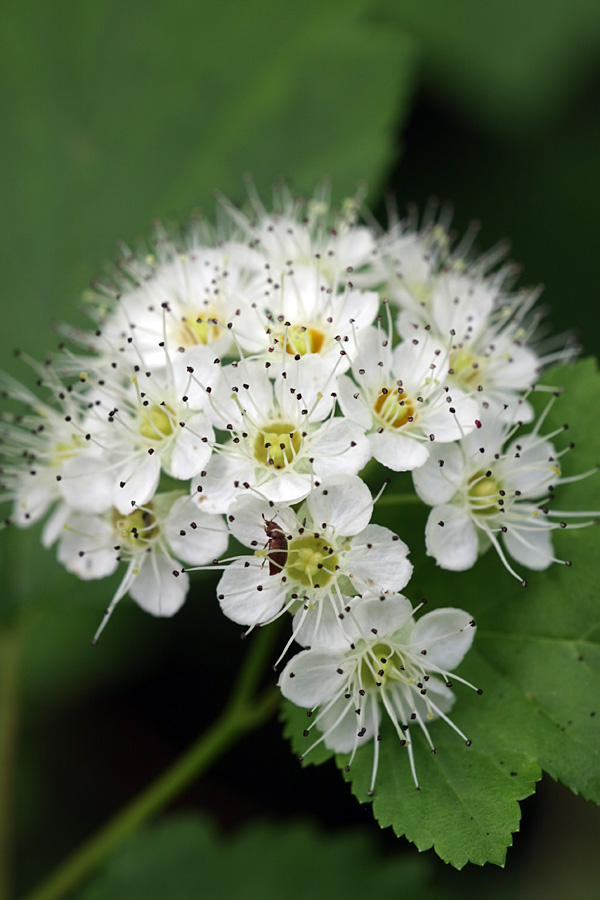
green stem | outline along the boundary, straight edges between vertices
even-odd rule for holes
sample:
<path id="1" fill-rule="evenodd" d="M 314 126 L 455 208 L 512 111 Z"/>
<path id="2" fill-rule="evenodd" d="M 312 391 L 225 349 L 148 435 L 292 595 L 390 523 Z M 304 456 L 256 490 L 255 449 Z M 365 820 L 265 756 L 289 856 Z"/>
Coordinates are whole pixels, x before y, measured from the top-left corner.
<path id="1" fill-rule="evenodd" d="M 405 505 L 422 504 L 423 502 L 416 493 L 390 493 L 385 491 L 377 501 L 377 507 L 384 506 L 396 506 Z"/>
<path id="2" fill-rule="evenodd" d="M 270 717 L 278 706 L 281 693 L 271 686 L 255 699 L 254 694 L 278 629 L 272 627 L 262 629 L 255 638 L 239 674 L 228 704 L 219 718 L 176 763 L 96 833 L 55 871 L 42 885 L 27 896 L 24 900 L 58 900 L 76 887 L 100 865 L 131 834 L 163 809 L 243 735 L 257 728 Z"/>
<path id="3" fill-rule="evenodd" d="M 19 624 L 4 632 L 0 640 L 0 900 L 8 900 L 10 893 L 13 824 L 13 803 L 17 733 L 18 731 L 19 669 L 21 650 L 21 629 Z"/>

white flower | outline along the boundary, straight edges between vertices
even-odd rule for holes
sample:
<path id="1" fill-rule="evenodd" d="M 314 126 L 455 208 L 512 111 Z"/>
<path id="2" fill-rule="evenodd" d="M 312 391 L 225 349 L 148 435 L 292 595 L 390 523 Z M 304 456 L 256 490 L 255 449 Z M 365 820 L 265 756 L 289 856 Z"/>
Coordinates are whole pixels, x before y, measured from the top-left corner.
<path id="1" fill-rule="evenodd" d="M 272 381 L 264 364 L 257 361 L 241 361 L 222 370 L 222 380 L 211 393 L 210 414 L 215 427 L 224 431 L 229 438 L 219 444 L 214 455 L 191 484 L 201 508 L 213 512 L 225 512 L 241 490 L 257 489 L 263 497 L 277 502 L 294 503 L 306 497 L 317 480 L 334 473 L 356 474 L 370 459 L 369 445 L 361 425 L 331 416 L 334 399 L 327 389 L 328 377 L 320 361 L 308 357 L 277 370 L 278 376 Z"/>
<path id="2" fill-rule="evenodd" d="M 499 265 L 506 253 L 506 246 L 499 245 L 478 257 L 472 251 L 473 229 L 454 247 L 447 230 L 448 223 L 437 223 L 431 219 L 420 228 L 414 220 L 395 227 L 381 240 L 382 256 L 388 268 L 387 296 L 401 308 L 396 323 L 398 332 L 405 340 L 422 339 L 426 333 L 445 356 L 442 378 L 450 385 L 468 391 L 477 389 L 482 407 L 502 411 L 508 406 L 504 417 L 511 421 L 531 421 L 534 410 L 518 394 L 534 386 L 542 367 L 554 362 L 570 360 L 577 352 L 571 345 L 559 347 L 552 352 L 548 344 L 543 351 L 540 341 L 531 346 L 536 336 L 542 313 L 533 309 L 542 289 L 516 290 L 511 289 L 519 268 L 510 262 Z"/>
<path id="3" fill-rule="evenodd" d="M 518 269 L 513 263 L 506 263 L 496 268 L 506 255 L 507 245 L 499 244 L 479 256 L 473 253 L 473 240 L 477 231 L 472 225 L 459 242 L 455 243 L 449 232 L 452 211 L 447 207 L 442 209 L 437 222 L 435 217 L 438 211 L 435 206 L 427 208 L 420 226 L 415 210 L 406 220 L 395 223 L 379 241 L 383 263 L 387 272 L 385 294 L 395 304 L 419 318 L 429 314 L 441 277 L 449 274 L 462 280 L 467 290 L 480 287 L 495 295 L 506 292 Z"/>
<path id="4" fill-rule="evenodd" d="M 104 471 L 111 481 L 109 502 L 125 515 L 135 506 L 142 506 L 150 500 L 158 487 L 161 471 L 177 479 L 189 479 L 202 470 L 211 456 L 214 437 L 212 426 L 205 413 L 197 408 L 199 404 L 198 379 L 193 386 L 189 375 L 170 367 L 160 376 L 155 376 L 149 371 L 134 373 L 123 387 L 116 378 L 97 381 L 96 388 L 102 398 L 93 409 L 96 420 L 104 424 L 104 433 L 96 442 L 104 450 Z M 204 360 L 207 371 L 216 376 L 218 368 Z M 193 389 L 195 398 L 194 408 L 189 405 Z"/>
<path id="5" fill-rule="evenodd" d="M 262 283 L 255 270 L 246 268 L 239 246 L 215 245 L 217 237 L 207 229 L 194 224 L 181 241 L 168 236 L 159 225 L 155 234 L 153 253 L 137 255 L 125 247 L 123 259 L 107 285 L 95 284 L 96 293 L 88 298 L 92 315 L 98 320 L 99 329 L 92 340 L 74 331 L 71 336 L 95 350 L 110 357 L 119 352 L 157 373 L 168 364 L 165 348 L 169 354 L 184 353 L 196 347 L 209 347 L 213 356 L 237 352 L 229 326 L 236 311 L 261 293 Z"/>
<path id="6" fill-rule="evenodd" d="M 325 480 L 308 497 L 304 506 L 297 512 L 286 505 L 266 502 L 251 496 L 243 496 L 231 506 L 227 519 L 231 532 L 242 544 L 255 550 L 254 556 L 238 558 L 226 568 L 217 588 L 217 596 L 225 614 L 237 623 L 253 626 L 271 621 L 286 610 L 296 613 L 293 632 L 295 639 L 308 643 L 343 626 L 345 606 L 356 592 L 397 590 L 407 585 L 413 568 L 407 558 L 408 548 L 390 529 L 370 523 L 374 503 L 369 490 L 357 476 L 335 476 Z"/>
<path id="7" fill-rule="evenodd" d="M 357 222 L 361 198 L 348 198 L 339 209 L 332 206 L 329 197 L 329 183 L 323 182 L 316 191 L 314 197 L 307 200 L 294 198 L 286 185 L 274 193 L 274 211 L 267 211 L 253 187 L 249 185 L 249 197 L 252 208 L 248 214 L 236 208 L 225 200 L 221 200 L 221 206 L 233 224 L 230 241 L 245 239 L 245 264 L 262 273 L 267 265 L 273 279 L 277 280 L 291 269 L 298 273 L 310 268 L 318 274 L 319 283 L 325 285 L 335 293 L 346 284 L 349 276 L 361 288 L 377 287 L 385 275 L 376 238 L 372 229 Z"/>
<path id="8" fill-rule="evenodd" d="M 551 530 L 567 526 L 564 517 L 588 515 L 548 509 L 546 503 L 555 487 L 574 478 L 562 479 L 559 459 L 565 451 L 558 454 L 550 440 L 564 429 L 545 436 L 539 434 L 544 417 L 540 418 L 533 432 L 510 440 L 516 429 L 492 415 L 483 419 L 480 429 L 461 442 L 440 449 L 437 460 L 431 457 L 423 467 L 413 473 L 415 489 L 422 500 L 433 507 L 426 526 L 426 549 L 442 568 L 459 571 L 471 568 L 482 551 L 493 545 L 506 568 L 513 576 L 522 580 L 506 559 L 505 551 L 520 564 L 534 570 L 545 570 L 552 562 L 563 562 L 555 558 L 551 537 Z"/>
<path id="9" fill-rule="evenodd" d="M 373 456 L 385 466 L 395 471 L 409 471 L 423 465 L 428 458 L 433 442 L 445 443 L 453 441 L 474 429 L 478 413 L 478 404 L 457 388 L 449 389 L 444 379 L 445 373 L 439 359 L 439 352 L 427 338 L 402 343 L 392 350 L 391 342 L 374 329 L 369 329 L 360 351 L 354 359 L 352 370 L 356 384 L 347 376 L 341 376 L 338 381 L 339 402 L 344 415 L 372 432 L 368 435 Z"/>
<path id="10" fill-rule="evenodd" d="M 63 500 L 74 508 L 99 513 L 110 507 L 110 480 L 103 471 L 103 454 L 95 442 L 102 429 L 89 410 L 89 399 L 80 383 L 73 389 L 63 384 L 50 367 L 39 368 L 33 364 L 44 375 L 42 386 L 51 390 L 51 402 L 44 402 L 17 381 L 6 375 L 0 376 L 3 395 L 26 407 L 28 411 L 15 415 L 3 414 L 0 427 L 1 471 L 3 500 L 12 502 L 11 520 L 22 528 L 40 520 L 57 500 Z"/>
<path id="11" fill-rule="evenodd" d="M 428 723 L 437 718 L 443 719 L 470 745 L 469 740 L 447 715 L 455 700 L 450 688 L 452 679 L 468 684 L 451 672 L 460 662 L 471 645 L 476 624 L 463 610 L 448 608 L 435 610 L 423 616 L 415 624 L 411 602 L 401 595 L 390 594 L 365 598 L 353 606 L 345 626 L 346 642 L 341 633 L 327 645 L 317 646 L 301 652 L 289 661 L 280 676 L 279 685 L 284 696 L 294 703 L 315 713 L 306 735 L 315 727 L 321 735 L 308 749 L 306 753 L 319 743 L 338 753 L 350 753 L 349 766 L 359 746 L 374 740 L 374 756 L 370 793 L 374 790 L 377 773 L 382 714 L 388 714 L 403 747 L 407 748 L 415 787 L 419 788 L 409 727 L 415 725 L 421 729 L 434 753 L 434 746 L 427 728 Z"/>
<path id="12" fill-rule="evenodd" d="M 486 407 L 491 405 L 496 412 L 508 408 L 506 419 L 530 421 L 533 415 L 532 407 L 518 394 L 531 388 L 538 379 L 540 370 L 545 361 L 539 358 L 532 348 L 525 345 L 538 323 L 534 318 L 528 325 L 526 318 L 538 292 L 518 294 L 500 305 L 494 305 L 494 299 L 486 285 L 479 285 L 469 290 L 461 284 L 462 279 L 452 274 L 442 277 L 432 302 L 430 313 L 422 322 L 415 321 L 409 313 L 400 313 L 397 325 L 399 331 L 406 340 L 427 338 L 435 343 L 443 356 L 445 370 L 440 374 L 449 385 L 468 391 L 476 390 L 479 402 Z"/>
<path id="13" fill-rule="evenodd" d="M 272 353 L 282 353 L 289 358 L 316 357 L 325 363 L 327 374 L 331 376 L 347 370 L 351 355 L 356 353 L 366 328 L 373 322 L 379 307 L 379 295 L 372 291 L 353 290 L 350 284 L 341 293 L 334 293 L 331 288 L 320 284 L 317 271 L 307 270 L 300 276 L 290 272 L 287 277 L 268 285 L 261 302 L 240 308 L 239 313 L 233 323 L 232 331 L 246 355 L 254 355 L 267 360 Z"/>
<path id="14" fill-rule="evenodd" d="M 76 511 L 63 504 L 59 506 L 46 525 L 43 537 L 46 547 L 58 540 L 58 560 L 72 573 L 84 580 L 104 578 L 113 573 L 121 562 L 127 562 L 127 568 L 107 610 L 102 624 L 95 635 L 97 640 L 119 600 L 127 593 L 145 610 L 156 616 L 172 616 L 183 605 L 189 586 L 189 577 L 181 569 L 181 562 L 202 566 L 225 552 L 228 542 L 227 528 L 222 518 L 199 512 L 192 500 L 177 493 L 156 494 L 153 501 L 124 515 L 115 508 L 101 517 Z"/>

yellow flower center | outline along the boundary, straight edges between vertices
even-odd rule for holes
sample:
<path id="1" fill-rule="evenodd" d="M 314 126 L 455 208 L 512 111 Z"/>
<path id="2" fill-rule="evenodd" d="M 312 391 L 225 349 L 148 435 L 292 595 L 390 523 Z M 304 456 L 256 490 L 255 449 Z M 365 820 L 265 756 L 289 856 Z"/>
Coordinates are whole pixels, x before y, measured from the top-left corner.
<path id="1" fill-rule="evenodd" d="M 387 680 L 398 681 L 401 677 L 399 670 L 403 663 L 402 658 L 387 643 L 378 643 L 371 647 L 370 651 L 366 650 L 360 663 L 360 682 L 365 690 L 373 689 L 384 686 Z"/>
<path id="2" fill-rule="evenodd" d="M 414 401 L 408 397 L 400 386 L 394 388 L 382 387 L 373 404 L 373 408 L 380 421 L 388 428 L 399 429 L 408 423 L 413 421 L 415 415 L 416 405 Z"/>
<path id="3" fill-rule="evenodd" d="M 161 440 L 171 435 L 174 430 L 174 411 L 166 404 L 153 404 L 144 409 L 141 423 L 139 427 L 139 433 L 144 437 L 151 440 Z"/>
<path id="4" fill-rule="evenodd" d="M 471 507 L 477 514 L 489 515 L 497 513 L 499 508 L 498 502 L 501 498 L 500 492 L 501 488 L 496 478 L 481 471 L 469 480 L 468 496 Z"/>
<path id="5" fill-rule="evenodd" d="M 78 450 L 83 446 L 84 442 L 80 435 L 76 434 L 71 434 L 71 443 L 61 442 L 55 445 L 50 457 L 50 464 L 53 466 L 58 466 L 74 456 Z"/>
<path id="6" fill-rule="evenodd" d="M 112 516 L 114 531 L 128 548 L 137 550 L 147 545 L 158 536 L 159 530 L 152 509 L 152 505 L 148 504 L 144 509 L 139 509 L 125 516 L 114 508 Z"/>
<path id="7" fill-rule="evenodd" d="M 302 434 L 295 430 L 291 423 L 275 422 L 269 424 L 260 430 L 255 440 L 254 449 L 254 456 L 257 461 L 266 465 L 272 466 L 276 469 L 280 470 L 294 460 L 300 450 L 302 442 Z"/>
<path id="8" fill-rule="evenodd" d="M 302 536 L 289 541 L 285 574 L 289 579 L 306 587 L 324 587 L 333 579 L 338 567 L 338 558 L 333 549 L 323 538 L 311 536 Z"/>
<path id="9" fill-rule="evenodd" d="M 282 332 L 273 335 L 275 342 L 284 348 L 285 352 L 293 356 L 299 355 L 300 356 L 311 353 L 319 353 L 323 347 L 325 340 L 325 334 L 320 330 L 314 327 L 294 326 L 289 326 Z"/>
<path id="10" fill-rule="evenodd" d="M 186 314 L 182 317 L 179 338 L 181 344 L 185 346 L 208 345 L 216 341 L 223 335 L 224 327 L 218 321 L 216 313 L 210 309 L 202 312 L 186 311 Z"/>
<path id="11" fill-rule="evenodd" d="M 481 381 L 482 374 L 480 366 L 480 358 L 473 354 L 467 349 L 463 347 L 459 347 L 451 352 L 449 362 L 449 367 L 452 373 L 465 388 L 470 389 L 477 387 Z"/>

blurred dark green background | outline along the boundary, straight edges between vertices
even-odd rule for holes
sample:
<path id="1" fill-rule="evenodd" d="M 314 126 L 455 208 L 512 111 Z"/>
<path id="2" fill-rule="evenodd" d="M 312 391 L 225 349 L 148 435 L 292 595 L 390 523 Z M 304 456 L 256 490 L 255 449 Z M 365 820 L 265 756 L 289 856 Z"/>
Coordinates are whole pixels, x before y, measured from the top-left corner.
<path id="1" fill-rule="evenodd" d="M 76 304 L 87 285 L 116 254 L 120 238 L 130 244 L 149 233 L 154 217 L 177 223 L 199 208 L 212 215 L 215 188 L 243 203 L 244 173 L 251 172 L 268 203 L 269 185 L 283 174 L 298 192 L 310 193 L 322 175 L 331 175 L 337 200 L 367 179 L 370 205 L 383 220 L 391 199 L 402 212 L 410 201 L 422 207 L 432 194 L 453 204 L 459 234 L 473 218 L 482 222 L 481 250 L 506 237 L 512 241 L 511 256 L 523 264 L 522 284 L 543 284 L 554 331 L 577 329 L 587 353 L 600 350 L 597 267 L 600 226 L 599 4 L 590 0 L 489 0 L 426 0 L 305 2 L 286 7 L 269 0 L 215 4 L 185 1 L 22 2 L 0 13 L 0 237 L 2 249 L 2 367 L 31 382 L 31 374 L 11 354 L 16 346 L 39 358 L 58 342 L 53 321 L 87 322 Z M 216 610 L 213 581 L 202 581 L 174 621 L 154 621 L 125 600 L 97 648 L 89 644 L 111 589 L 109 584 L 85 585 L 61 573 L 34 533 L 21 534 L 1 534 L 3 619 L 10 628 L 15 608 L 25 609 L 16 826 L 17 885 L 30 886 L 98 824 L 156 775 L 210 722 L 224 700 L 214 686 L 215 660 L 238 664 L 239 630 Z M 390 853 L 412 855 L 413 849 L 374 826 L 368 810 L 358 809 L 338 775 L 325 769 L 301 771 L 272 725 L 231 754 L 177 805 L 209 811 L 225 830 L 261 815 L 311 815 L 324 827 L 363 823 Z M 564 892 L 576 900 L 598 896 L 597 811 L 552 784 L 543 784 L 536 798 L 524 803 L 524 824 L 506 870 L 447 871 L 430 853 L 436 883 L 458 890 L 536 899 Z"/>

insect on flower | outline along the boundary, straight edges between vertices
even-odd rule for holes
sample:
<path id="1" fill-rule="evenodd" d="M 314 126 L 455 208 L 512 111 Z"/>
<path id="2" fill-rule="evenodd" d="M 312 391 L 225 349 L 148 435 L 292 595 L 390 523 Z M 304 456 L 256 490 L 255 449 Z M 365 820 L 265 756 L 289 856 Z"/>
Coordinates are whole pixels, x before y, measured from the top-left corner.
<path id="1" fill-rule="evenodd" d="M 286 565 L 288 548 L 288 541 L 285 535 L 277 523 L 273 520 L 267 520 L 263 514 L 265 532 L 267 536 L 267 557 L 269 564 L 269 576 L 278 575 Z"/>

